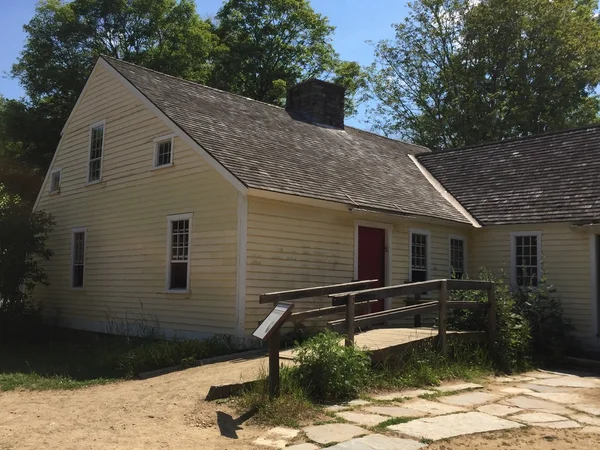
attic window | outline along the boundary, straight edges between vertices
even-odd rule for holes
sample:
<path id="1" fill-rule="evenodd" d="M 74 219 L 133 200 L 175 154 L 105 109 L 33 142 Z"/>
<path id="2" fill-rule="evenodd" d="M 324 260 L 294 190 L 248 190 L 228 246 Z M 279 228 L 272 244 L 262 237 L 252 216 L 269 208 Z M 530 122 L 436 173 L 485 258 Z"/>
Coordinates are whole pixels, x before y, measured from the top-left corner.
<path id="1" fill-rule="evenodd" d="M 52 193 L 56 193 L 60 191 L 61 175 L 61 169 L 56 169 L 51 172 L 50 183 L 49 192 Z"/>
<path id="2" fill-rule="evenodd" d="M 174 135 L 172 135 L 160 137 L 154 140 L 154 153 L 153 168 L 165 167 L 173 166 Z"/>
<path id="3" fill-rule="evenodd" d="M 90 126 L 90 144 L 89 155 L 88 178 L 88 183 L 100 182 L 102 173 L 102 165 L 104 141 L 104 131 L 105 123 L 101 122 Z"/>

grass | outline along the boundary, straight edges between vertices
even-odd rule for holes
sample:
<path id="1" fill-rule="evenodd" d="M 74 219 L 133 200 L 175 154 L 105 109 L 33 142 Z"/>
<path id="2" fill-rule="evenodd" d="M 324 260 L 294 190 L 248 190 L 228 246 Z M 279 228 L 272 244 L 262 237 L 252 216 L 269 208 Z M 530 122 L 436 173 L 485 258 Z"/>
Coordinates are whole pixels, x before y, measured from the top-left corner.
<path id="1" fill-rule="evenodd" d="M 134 338 L 63 329 L 53 329 L 47 333 L 29 341 L 22 339 L 2 342 L 0 346 L 0 392 L 16 389 L 41 390 L 58 389 L 74 389 L 132 378 L 142 372 L 177 365 L 188 365 L 198 359 L 230 353 L 236 350 L 230 339 L 222 337 L 199 341 L 193 340 L 166 340 L 143 338 Z"/>
<path id="2" fill-rule="evenodd" d="M 380 423 L 371 429 L 376 432 L 385 431 L 388 426 L 390 426 L 409 422 L 410 421 L 416 419 L 412 417 L 394 417 Z"/>

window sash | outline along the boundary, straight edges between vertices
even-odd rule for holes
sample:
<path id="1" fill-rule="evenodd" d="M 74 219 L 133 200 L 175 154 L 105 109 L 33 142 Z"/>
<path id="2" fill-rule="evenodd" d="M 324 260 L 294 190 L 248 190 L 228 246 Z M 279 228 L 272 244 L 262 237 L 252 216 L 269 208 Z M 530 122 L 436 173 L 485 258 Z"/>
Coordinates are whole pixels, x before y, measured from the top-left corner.
<path id="1" fill-rule="evenodd" d="M 155 143 L 155 167 L 170 165 L 172 164 L 172 139 L 160 141 Z"/>
<path id="2" fill-rule="evenodd" d="M 83 287 L 83 282 L 85 267 L 85 249 L 86 231 L 78 231 L 73 233 L 72 266 L 72 287 Z"/>
<path id="3" fill-rule="evenodd" d="M 51 173 L 50 184 L 50 192 L 57 192 L 60 188 L 61 176 L 61 172 L 60 170 L 56 170 Z"/>
<path id="4" fill-rule="evenodd" d="M 413 233 L 411 240 L 411 271 L 422 271 L 427 272 L 427 240 L 428 236 L 424 234 Z"/>
<path id="5" fill-rule="evenodd" d="M 189 290 L 189 269 L 190 243 L 191 218 L 182 218 L 180 219 L 169 219 L 169 249 L 167 289 L 172 290 Z"/>
<path id="6" fill-rule="evenodd" d="M 520 235 L 514 236 L 515 253 L 513 262 L 515 271 L 515 282 L 518 287 L 533 286 L 538 286 L 539 263 L 539 242 L 538 235 Z"/>
<path id="7" fill-rule="evenodd" d="M 91 128 L 90 133 L 89 169 L 88 172 L 88 182 L 97 181 L 101 179 L 102 160 L 104 137 L 104 125 L 103 124 Z"/>
<path id="8" fill-rule="evenodd" d="M 463 239 L 451 238 L 450 241 L 450 261 L 451 269 L 457 278 L 461 278 L 464 274 L 465 270 L 465 256 L 464 241 Z"/>

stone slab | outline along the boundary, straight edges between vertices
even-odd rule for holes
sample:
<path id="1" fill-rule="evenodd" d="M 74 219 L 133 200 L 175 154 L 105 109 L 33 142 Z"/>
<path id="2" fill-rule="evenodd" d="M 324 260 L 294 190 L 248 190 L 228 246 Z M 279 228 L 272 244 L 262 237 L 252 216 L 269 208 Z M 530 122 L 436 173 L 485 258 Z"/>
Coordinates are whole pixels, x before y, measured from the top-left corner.
<path id="1" fill-rule="evenodd" d="M 600 427 L 594 426 L 586 426 L 581 429 L 580 432 L 585 433 L 592 434 L 596 434 L 600 435 Z"/>
<path id="2" fill-rule="evenodd" d="M 522 374 L 522 376 L 530 377 L 538 379 L 556 378 L 559 377 L 564 376 L 564 374 L 562 374 L 554 372 L 550 372 L 535 370 L 537 371 L 532 371 Z"/>
<path id="3" fill-rule="evenodd" d="M 288 428 L 280 427 L 276 427 L 269 430 L 264 436 L 260 437 L 254 441 L 254 445 L 264 446 L 274 448 L 285 448 L 288 442 L 293 439 L 299 434 L 299 430 Z"/>
<path id="4" fill-rule="evenodd" d="M 507 387 L 500 390 L 500 392 L 505 394 L 512 395 L 517 395 L 530 394 L 535 392 L 531 389 L 525 388 L 511 387 Z"/>
<path id="5" fill-rule="evenodd" d="M 563 393 L 551 392 L 539 393 L 535 392 L 535 393 L 528 394 L 529 396 L 562 404 L 566 404 L 566 405 L 579 403 L 583 401 L 583 398 L 579 394 L 573 393 Z"/>
<path id="6" fill-rule="evenodd" d="M 461 394 L 453 395 L 439 398 L 438 400 L 443 403 L 456 406 L 473 407 L 496 401 L 502 398 L 498 395 L 485 392 L 467 392 Z"/>
<path id="7" fill-rule="evenodd" d="M 348 411 L 344 412 L 340 412 L 335 415 L 345 420 L 362 425 L 370 427 L 376 426 L 376 425 L 389 419 L 389 417 L 384 416 L 377 414 L 368 414 L 356 411 Z"/>
<path id="8" fill-rule="evenodd" d="M 364 411 L 371 413 L 394 417 L 422 417 L 427 415 L 427 413 L 413 409 L 400 406 L 373 406 L 365 408 L 364 407 Z"/>
<path id="9" fill-rule="evenodd" d="M 484 387 L 480 384 L 470 383 L 459 383 L 461 384 L 442 385 L 444 386 L 435 387 L 434 389 L 441 392 L 458 392 L 466 390 L 479 389 Z"/>
<path id="10" fill-rule="evenodd" d="M 514 406 L 528 410 L 533 410 L 537 412 L 544 412 L 554 414 L 568 414 L 572 412 L 564 406 L 551 402 L 534 398 L 522 396 L 510 398 L 505 401 L 509 406 Z"/>
<path id="11" fill-rule="evenodd" d="M 585 388 L 600 388 L 600 382 L 593 378 L 583 378 L 575 376 L 563 376 L 563 377 L 543 379 L 539 380 L 532 381 L 531 383 L 543 386 L 560 387 Z"/>
<path id="12" fill-rule="evenodd" d="M 287 450 L 319 450 L 319 448 L 317 445 L 310 443 L 301 443 L 303 444 L 298 444 L 287 447 L 284 448 Z"/>
<path id="13" fill-rule="evenodd" d="M 414 389 L 416 390 L 411 390 L 394 392 L 387 394 L 378 395 L 373 397 L 375 400 L 384 401 L 391 401 L 397 399 L 411 398 L 415 398 L 425 394 L 431 394 L 436 391 L 420 389 Z"/>
<path id="14" fill-rule="evenodd" d="M 490 404 L 488 405 L 484 405 L 477 408 L 477 411 L 495 416 L 502 417 L 517 413 L 523 411 L 522 409 L 516 407 L 497 404 Z"/>
<path id="15" fill-rule="evenodd" d="M 331 405 L 326 407 L 325 406 L 324 410 L 330 412 L 335 412 L 344 411 L 350 409 L 350 407 L 346 405 Z"/>
<path id="16" fill-rule="evenodd" d="M 574 404 L 576 405 L 570 405 L 570 407 L 577 410 L 588 414 L 594 416 L 600 416 L 600 405 L 578 404 Z"/>
<path id="17" fill-rule="evenodd" d="M 501 430 L 513 429 L 523 427 L 523 425 L 515 422 L 478 412 L 468 412 L 444 416 L 418 419 L 402 424 L 392 425 L 388 427 L 389 430 L 398 432 L 417 439 L 424 439 L 437 440 L 476 433 Z"/>
<path id="18" fill-rule="evenodd" d="M 582 427 L 578 423 L 565 417 L 553 414 L 543 413 L 526 413 L 517 415 L 511 417 L 511 419 L 523 422 L 529 425 L 542 427 L 555 429 L 578 428 Z"/>
<path id="19" fill-rule="evenodd" d="M 431 415 L 439 415 L 448 414 L 467 411 L 464 408 L 460 407 L 427 400 L 421 399 L 415 399 L 406 403 L 403 405 L 407 408 L 415 410 Z"/>
<path id="20" fill-rule="evenodd" d="M 570 418 L 582 424 L 591 425 L 591 426 L 600 427 L 600 418 L 596 417 L 592 417 L 585 414 L 583 414 L 577 413 L 579 414 L 574 414 L 570 415 Z"/>
<path id="21" fill-rule="evenodd" d="M 303 430 L 309 439 L 321 445 L 330 444 L 336 442 L 343 442 L 362 435 L 369 434 L 368 431 L 355 425 L 340 423 L 333 424 L 330 424 L 305 427 Z"/>
<path id="22" fill-rule="evenodd" d="M 264 437 L 260 437 L 253 441 L 254 445 L 273 448 L 281 449 L 285 448 L 288 442 L 287 440 L 281 439 L 273 439 Z"/>
<path id="23" fill-rule="evenodd" d="M 418 450 L 427 446 L 414 440 L 395 438 L 378 434 L 374 434 L 365 437 L 354 439 L 328 448 L 331 450 L 335 449 L 338 450 Z"/>
<path id="24" fill-rule="evenodd" d="M 348 402 L 347 405 L 352 406 L 362 406 L 372 404 L 372 402 L 365 400 L 361 399 L 357 399 Z"/>
<path id="25" fill-rule="evenodd" d="M 512 378 L 510 377 L 498 377 L 494 378 L 494 381 L 500 383 L 510 383 L 516 381 Z"/>
<path id="26" fill-rule="evenodd" d="M 572 392 L 572 388 L 563 387 L 547 386 L 532 384 L 529 383 L 525 384 L 518 385 L 518 388 L 525 388 L 537 392 Z"/>

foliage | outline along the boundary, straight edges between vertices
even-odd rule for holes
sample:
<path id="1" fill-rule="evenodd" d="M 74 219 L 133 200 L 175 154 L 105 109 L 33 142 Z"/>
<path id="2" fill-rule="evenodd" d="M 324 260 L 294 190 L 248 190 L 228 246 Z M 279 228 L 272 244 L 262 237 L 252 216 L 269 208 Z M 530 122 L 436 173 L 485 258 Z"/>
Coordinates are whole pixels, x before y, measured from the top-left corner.
<path id="1" fill-rule="evenodd" d="M 416 0 L 404 22 L 395 24 L 395 39 L 380 41 L 375 47 L 376 61 L 370 69 L 371 98 L 376 104 L 371 112 L 375 127 L 390 135 L 395 135 L 432 148 L 447 148 L 567 128 L 596 122 L 600 105 L 594 91 L 600 80 L 600 26 L 595 16 L 596 2 L 591 0 L 481 0 Z"/>
<path id="2" fill-rule="evenodd" d="M 283 106 L 285 102 L 286 89 L 303 80 L 313 77 L 318 77 L 338 82 L 346 87 L 349 99 L 365 84 L 365 75 L 359 63 L 340 61 L 331 43 L 334 27 L 330 25 L 328 19 L 314 11 L 307 0 L 227 0 L 216 15 L 216 32 L 225 48 L 215 56 L 215 66 L 211 82 L 213 86 L 261 101 Z M 350 99 L 346 114 L 352 114 L 355 110 L 354 102 Z"/>
<path id="3" fill-rule="evenodd" d="M 0 328 L 1 336 L 8 334 L 8 328 L 17 328 L 23 316 L 35 316 L 36 308 L 29 296 L 36 284 L 47 284 L 47 277 L 39 263 L 43 260 L 48 260 L 52 255 L 52 251 L 46 247 L 46 240 L 54 225 L 54 221 L 51 216 L 42 211 L 31 212 L 30 207 L 21 201 L 19 197 L 6 193 L 0 184 Z"/>
<path id="4" fill-rule="evenodd" d="M 569 321 L 564 317 L 560 299 L 555 295 L 555 289 L 547 284 L 547 278 L 544 274 L 537 287 L 529 286 L 512 292 L 504 276 L 497 276 L 483 268 L 480 273 L 480 279 L 492 281 L 496 284 L 497 338 L 493 351 L 499 369 L 508 372 L 523 370 L 533 361 L 545 362 L 563 355 L 570 341 L 569 334 L 573 328 Z M 487 326 L 487 314 L 485 309 L 455 311 L 449 319 L 449 327 L 460 330 L 485 331 Z M 451 300 L 468 301 L 475 301 L 487 304 L 487 293 L 475 291 L 453 291 Z"/>
<path id="5" fill-rule="evenodd" d="M 297 364 L 296 374 L 301 385 L 305 390 L 310 398 L 323 401 L 336 401 L 354 397 L 365 387 L 368 381 L 370 365 L 370 359 L 367 353 L 354 346 L 347 347 L 339 344 L 344 337 L 328 330 L 311 338 L 298 346 L 295 359 Z"/>

